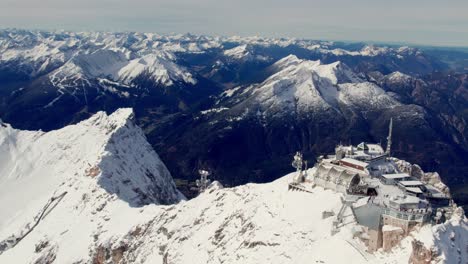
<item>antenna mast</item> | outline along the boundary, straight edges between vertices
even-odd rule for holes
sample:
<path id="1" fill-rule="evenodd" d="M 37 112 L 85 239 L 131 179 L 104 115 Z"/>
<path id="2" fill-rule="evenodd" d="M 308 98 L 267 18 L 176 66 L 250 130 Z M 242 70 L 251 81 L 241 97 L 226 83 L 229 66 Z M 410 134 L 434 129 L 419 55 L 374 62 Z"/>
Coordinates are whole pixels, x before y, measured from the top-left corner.
<path id="1" fill-rule="evenodd" d="M 387 145 L 385 154 L 386 153 L 389 157 L 391 153 L 392 136 L 393 124 L 393 118 L 390 119 L 389 128 L 389 133 L 387 139 Z"/>

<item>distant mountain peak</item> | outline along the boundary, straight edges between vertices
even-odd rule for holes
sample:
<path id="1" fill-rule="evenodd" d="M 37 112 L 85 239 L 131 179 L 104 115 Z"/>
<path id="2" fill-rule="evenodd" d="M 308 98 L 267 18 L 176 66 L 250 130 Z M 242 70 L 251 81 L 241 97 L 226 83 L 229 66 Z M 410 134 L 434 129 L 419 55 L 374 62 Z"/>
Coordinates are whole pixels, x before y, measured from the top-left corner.
<path id="1" fill-rule="evenodd" d="M 147 74 L 149 78 L 155 82 L 162 85 L 169 86 L 173 85 L 174 81 L 180 81 L 191 84 L 196 84 L 197 80 L 183 67 L 177 65 L 168 59 L 158 54 L 148 54 L 131 61 L 125 66 L 118 71 L 119 80 L 120 80 L 128 84 L 137 77 L 143 74 Z"/>
<path id="2" fill-rule="evenodd" d="M 323 115 L 330 114 L 335 115 L 340 112 L 343 106 L 357 109 L 377 111 L 395 106 L 399 104 L 380 87 L 361 78 L 347 65 L 339 61 L 328 64 L 324 64 L 319 60 L 314 61 L 301 59 L 294 55 L 289 55 L 279 60 L 273 64 L 274 73 L 261 83 L 249 86 L 241 93 L 231 96 L 227 99 L 243 108 L 258 109 L 268 115 L 280 117 L 287 115 L 296 115 L 304 117 L 312 115 Z M 236 112 L 237 108 L 232 106 L 232 111 Z"/>
<path id="3" fill-rule="evenodd" d="M 57 86 L 70 86 L 70 84 L 85 84 L 90 82 L 99 78 L 108 78 L 113 81 L 120 82 L 126 85 L 131 85 L 136 78 L 141 77 L 147 77 L 155 83 L 166 86 L 171 86 L 176 82 L 181 82 L 194 85 L 198 82 L 187 69 L 175 63 L 173 55 L 166 52 L 154 52 L 146 54 L 134 59 L 128 59 L 126 55 L 121 51 L 110 49 L 102 49 L 89 54 L 80 54 L 76 55 L 69 61 L 49 75 L 51 82 Z"/>
<path id="4" fill-rule="evenodd" d="M 223 53 L 225 56 L 231 59 L 236 60 L 250 61 L 254 60 L 263 61 L 269 61 L 270 59 L 269 57 L 258 54 L 255 51 L 254 46 L 250 44 L 246 43 L 237 46 L 233 48 L 225 50 Z"/>

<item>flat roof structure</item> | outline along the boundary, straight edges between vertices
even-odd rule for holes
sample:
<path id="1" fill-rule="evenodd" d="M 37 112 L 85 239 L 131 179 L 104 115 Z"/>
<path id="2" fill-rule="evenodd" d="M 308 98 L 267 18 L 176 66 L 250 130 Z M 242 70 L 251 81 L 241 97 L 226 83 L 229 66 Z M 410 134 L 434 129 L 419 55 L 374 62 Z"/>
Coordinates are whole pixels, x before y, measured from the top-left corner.
<path id="1" fill-rule="evenodd" d="M 406 187 L 406 189 L 405 187 L 406 191 L 418 194 L 422 194 L 423 193 L 421 189 L 417 187 Z"/>
<path id="2" fill-rule="evenodd" d="M 425 184 L 420 181 L 416 180 L 411 180 L 413 181 L 401 181 L 398 183 L 404 186 L 422 186 Z"/>
<path id="3" fill-rule="evenodd" d="M 397 173 L 393 174 L 383 174 L 382 176 L 387 179 L 401 179 L 411 177 L 408 174 L 404 173 Z"/>
<path id="4" fill-rule="evenodd" d="M 405 195 L 401 196 L 391 197 L 389 201 L 398 204 L 417 204 L 421 202 L 421 199 L 414 197 L 410 195 Z"/>

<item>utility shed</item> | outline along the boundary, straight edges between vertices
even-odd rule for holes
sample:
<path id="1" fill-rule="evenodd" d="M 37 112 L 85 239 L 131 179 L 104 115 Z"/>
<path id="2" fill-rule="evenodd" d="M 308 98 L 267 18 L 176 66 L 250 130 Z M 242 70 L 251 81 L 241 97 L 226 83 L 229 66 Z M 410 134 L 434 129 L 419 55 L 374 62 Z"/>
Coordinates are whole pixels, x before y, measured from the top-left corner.
<path id="1" fill-rule="evenodd" d="M 316 171 L 314 180 L 315 184 L 322 187 L 326 189 L 331 189 L 343 193 L 349 193 L 356 189 L 360 182 L 360 178 L 359 174 L 348 171 L 347 170 L 331 164 L 320 164 Z"/>

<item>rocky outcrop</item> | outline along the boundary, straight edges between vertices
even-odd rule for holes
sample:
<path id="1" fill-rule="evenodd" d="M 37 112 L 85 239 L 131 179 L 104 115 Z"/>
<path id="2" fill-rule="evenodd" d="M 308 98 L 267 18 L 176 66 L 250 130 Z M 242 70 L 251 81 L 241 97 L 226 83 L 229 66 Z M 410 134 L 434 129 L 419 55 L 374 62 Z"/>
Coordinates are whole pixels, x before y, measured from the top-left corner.
<path id="1" fill-rule="evenodd" d="M 436 172 L 427 172 L 429 173 L 424 173 L 421 179 L 422 181 L 431 185 L 435 187 L 450 197 L 451 196 L 449 187 L 442 182 L 440 175 Z"/>
<path id="2" fill-rule="evenodd" d="M 398 227 L 390 226 L 386 225 L 382 227 L 383 239 L 383 250 L 387 252 L 400 243 L 400 242 L 404 237 L 404 232 L 402 228 Z"/>
<path id="3" fill-rule="evenodd" d="M 436 259 L 437 254 L 431 249 L 427 249 L 422 242 L 417 240 L 413 240 L 412 243 L 412 252 L 409 261 L 410 264 L 429 264 Z"/>
<path id="4" fill-rule="evenodd" d="M 450 192 L 449 187 L 442 182 L 440 175 L 436 172 L 429 172 L 425 173 L 420 166 L 416 164 L 412 164 L 406 161 L 394 158 L 399 170 L 408 174 L 420 180 L 425 183 L 429 184 L 435 187 L 440 191 L 449 196 L 450 196 Z"/>

